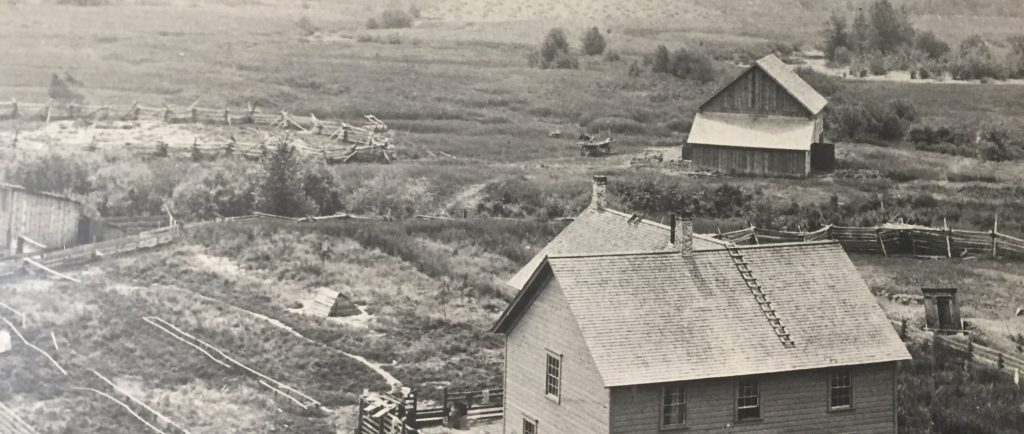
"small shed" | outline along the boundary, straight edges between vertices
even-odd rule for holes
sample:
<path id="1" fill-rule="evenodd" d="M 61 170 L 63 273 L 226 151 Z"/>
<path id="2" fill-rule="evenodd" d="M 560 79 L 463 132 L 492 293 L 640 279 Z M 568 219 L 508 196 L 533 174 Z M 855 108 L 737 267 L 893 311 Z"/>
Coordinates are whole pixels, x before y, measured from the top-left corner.
<path id="1" fill-rule="evenodd" d="M 958 290 L 955 288 L 922 288 L 924 298 L 926 329 L 942 333 L 958 333 L 963 330 L 963 326 L 959 307 L 956 295 Z"/>
<path id="2" fill-rule="evenodd" d="M 4 254 L 13 255 L 33 251 L 65 247 L 90 242 L 92 222 L 85 214 L 80 203 L 58 194 L 34 191 L 18 185 L 0 183 L 0 257 Z"/>

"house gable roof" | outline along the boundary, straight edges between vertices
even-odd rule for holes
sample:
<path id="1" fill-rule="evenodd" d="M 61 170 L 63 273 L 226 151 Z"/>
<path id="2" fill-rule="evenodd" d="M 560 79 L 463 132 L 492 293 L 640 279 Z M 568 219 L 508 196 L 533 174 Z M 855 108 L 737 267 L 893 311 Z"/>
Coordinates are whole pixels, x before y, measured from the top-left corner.
<path id="1" fill-rule="evenodd" d="M 741 251 L 796 345 L 787 349 L 778 340 L 725 249 L 698 251 L 688 258 L 672 252 L 548 256 L 540 268 L 558 280 L 606 387 L 681 381 L 885 362 L 910 359 L 908 352 L 842 248 L 835 241 L 742 247 Z M 495 326 L 495 331 L 506 333 L 529 305 L 525 301 L 545 286 L 531 283 L 520 294 Z"/>
<path id="2" fill-rule="evenodd" d="M 508 281 L 508 284 L 518 290 L 522 290 L 543 261 L 546 255 L 565 254 L 625 252 L 646 252 L 670 249 L 670 228 L 665 225 L 607 208 L 588 207 L 580 214 Z M 725 242 L 694 233 L 693 248 L 699 250 L 723 248 Z"/>
<path id="3" fill-rule="evenodd" d="M 769 54 L 745 69 L 732 80 L 726 83 L 701 103 L 699 107 L 703 109 L 705 105 L 717 96 L 741 77 L 754 68 L 762 70 L 803 106 L 812 115 L 816 115 L 821 112 L 828 103 L 826 99 L 795 73 L 792 69 L 773 54 Z"/>

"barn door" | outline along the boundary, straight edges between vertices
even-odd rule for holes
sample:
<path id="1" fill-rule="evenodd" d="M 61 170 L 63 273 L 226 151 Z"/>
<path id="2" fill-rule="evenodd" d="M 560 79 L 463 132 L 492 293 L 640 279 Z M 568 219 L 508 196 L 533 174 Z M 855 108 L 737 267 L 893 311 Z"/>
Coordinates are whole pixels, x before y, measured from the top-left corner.
<path id="1" fill-rule="evenodd" d="M 77 231 L 76 242 L 77 245 L 87 244 L 91 242 L 91 220 L 87 217 L 83 216 L 79 218 Z"/>

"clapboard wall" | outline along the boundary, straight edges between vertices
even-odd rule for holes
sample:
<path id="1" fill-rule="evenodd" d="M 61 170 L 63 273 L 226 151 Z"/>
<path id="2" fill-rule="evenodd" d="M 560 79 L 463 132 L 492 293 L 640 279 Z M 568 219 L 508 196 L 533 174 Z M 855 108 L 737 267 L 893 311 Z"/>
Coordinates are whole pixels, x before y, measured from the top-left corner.
<path id="1" fill-rule="evenodd" d="M 686 391 L 686 431 L 700 432 L 763 433 L 813 432 L 818 433 L 896 433 L 895 392 L 895 363 L 849 366 L 852 388 L 852 409 L 834 412 L 829 410 L 828 385 L 830 370 L 826 369 L 764 375 L 760 377 L 761 416 L 760 420 L 737 422 L 735 414 L 737 378 L 711 379 L 682 383 Z M 660 421 L 662 384 L 647 385 L 613 388 L 611 392 L 611 432 L 615 434 L 660 434 Z"/>
<path id="2" fill-rule="evenodd" d="M 81 205 L 69 199 L 50 194 L 33 192 L 17 186 L 0 185 L 0 244 L 0 251 L 6 254 L 17 254 L 18 236 L 24 236 L 49 248 L 60 248 L 77 244 L 81 240 L 89 236 L 79 231 L 88 232 L 88 224 L 83 224 L 83 217 Z"/>
<path id="3" fill-rule="evenodd" d="M 693 162 L 696 166 L 729 174 L 742 174 L 760 176 L 800 177 L 807 176 L 811 169 L 810 151 L 755 148 L 716 146 L 697 144 L 690 144 Z"/>

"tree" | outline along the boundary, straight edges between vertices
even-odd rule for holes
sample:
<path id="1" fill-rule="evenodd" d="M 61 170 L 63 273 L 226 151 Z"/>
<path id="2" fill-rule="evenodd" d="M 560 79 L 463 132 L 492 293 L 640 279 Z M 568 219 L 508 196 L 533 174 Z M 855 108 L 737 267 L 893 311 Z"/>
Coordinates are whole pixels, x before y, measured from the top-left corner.
<path id="1" fill-rule="evenodd" d="M 851 51 L 858 53 L 868 50 L 871 46 L 872 32 L 871 26 L 863 9 L 859 9 L 853 24 L 851 32 L 848 38 L 848 45 Z"/>
<path id="2" fill-rule="evenodd" d="M 293 217 L 307 216 L 318 212 L 317 206 L 306 194 L 303 188 L 301 176 L 302 172 L 298 154 L 294 147 L 286 141 L 280 141 L 274 150 L 266 155 L 261 162 L 261 170 L 256 197 L 256 208 L 260 211 L 270 214 Z"/>
<path id="3" fill-rule="evenodd" d="M 563 29 L 558 28 L 554 28 L 549 31 L 542 44 L 539 54 L 540 56 L 539 63 L 542 68 L 566 68 L 573 69 L 578 67 L 578 62 L 575 57 L 570 53 L 570 49 L 567 37 Z"/>
<path id="4" fill-rule="evenodd" d="M 666 73 L 670 72 L 670 55 L 667 47 L 663 45 L 659 45 L 655 50 L 652 65 L 652 71 L 656 73 Z"/>
<path id="5" fill-rule="evenodd" d="M 884 53 L 891 53 L 902 47 L 913 45 L 914 30 L 909 21 L 909 16 L 905 9 L 896 10 L 888 0 L 878 0 L 871 6 L 871 25 L 873 32 L 872 47 Z"/>
<path id="6" fill-rule="evenodd" d="M 670 64 L 670 72 L 677 77 L 696 81 L 700 83 L 706 83 L 714 80 L 715 76 L 714 70 L 710 57 L 697 52 L 684 49 L 679 49 L 672 54 Z"/>
<path id="7" fill-rule="evenodd" d="M 846 18 L 834 11 L 826 23 L 826 27 L 823 33 L 825 41 L 824 54 L 826 59 L 831 62 L 835 62 L 836 58 L 835 54 L 837 49 L 845 47 L 849 47 L 849 36 Z"/>
<path id="8" fill-rule="evenodd" d="M 62 79 L 56 74 L 52 74 L 51 80 L 48 91 L 48 96 L 52 99 L 62 104 L 73 103 L 77 103 L 81 104 L 85 99 L 83 95 L 72 88 L 72 84 Z"/>
<path id="9" fill-rule="evenodd" d="M 940 39 L 931 31 L 925 31 L 918 34 L 915 41 L 915 49 L 924 53 L 931 59 L 938 59 L 942 57 L 950 51 L 950 46 L 944 41 Z"/>
<path id="10" fill-rule="evenodd" d="M 584 54 L 592 56 L 602 54 L 607 46 L 606 41 L 599 29 L 595 26 L 588 30 L 582 39 L 582 50 Z"/>

